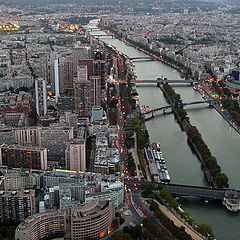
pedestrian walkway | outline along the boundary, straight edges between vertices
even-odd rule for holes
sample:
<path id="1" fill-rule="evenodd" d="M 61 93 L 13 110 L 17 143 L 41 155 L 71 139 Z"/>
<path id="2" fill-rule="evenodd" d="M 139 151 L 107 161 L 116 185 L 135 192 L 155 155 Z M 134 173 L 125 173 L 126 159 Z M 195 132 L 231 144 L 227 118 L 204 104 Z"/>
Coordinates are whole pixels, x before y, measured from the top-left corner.
<path id="1" fill-rule="evenodd" d="M 153 199 L 149 199 L 147 200 L 152 200 L 154 201 L 158 204 L 159 208 L 167 217 L 173 221 L 175 225 L 179 227 L 183 226 L 184 227 L 186 232 L 190 235 L 191 235 L 192 239 L 197 240 L 202 240 L 206 239 L 197 234 L 197 232 L 196 232 L 175 216 L 166 206 L 160 204 L 157 200 Z"/>
<path id="2" fill-rule="evenodd" d="M 136 150 L 137 149 L 130 149 L 129 152 L 131 153 L 134 160 L 136 166 L 136 170 L 138 181 L 142 180 L 141 179 L 141 177 L 139 167 L 140 166 L 138 156 Z"/>

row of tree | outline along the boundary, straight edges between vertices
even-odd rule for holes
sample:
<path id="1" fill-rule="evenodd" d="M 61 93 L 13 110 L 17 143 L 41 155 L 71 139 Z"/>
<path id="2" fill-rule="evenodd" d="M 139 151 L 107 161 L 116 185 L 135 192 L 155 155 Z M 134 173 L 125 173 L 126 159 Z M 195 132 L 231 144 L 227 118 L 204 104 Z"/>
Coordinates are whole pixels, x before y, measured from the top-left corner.
<path id="1" fill-rule="evenodd" d="M 197 224 L 194 219 L 190 216 L 188 212 L 182 211 L 179 209 L 177 201 L 174 199 L 171 193 L 168 189 L 164 188 L 163 187 L 160 191 L 160 196 L 169 206 L 170 207 L 183 219 L 189 224 L 197 231 L 210 239 L 214 239 L 214 234 L 212 230 L 210 225 L 208 224 L 202 223 L 204 224 Z M 155 199 L 159 201 L 157 197 Z"/>
<path id="2" fill-rule="evenodd" d="M 150 201 L 150 210 L 154 212 L 154 213 L 160 221 L 177 239 L 186 240 L 192 240 L 192 238 L 187 232 L 186 234 L 185 228 L 181 226 L 182 227 L 177 227 L 172 220 L 167 217 L 159 208 L 158 204 L 156 202 L 152 201 Z"/>
<path id="3" fill-rule="evenodd" d="M 185 221 L 190 225 L 198 232 L 207 237 L 210 239 L 214 239 L 214 235 L 210 225 L 204 223 L 200 224 L 196 223 L 192 217 L 186 212 L 179 209 L 178 203 L 173 197 L 168 189 L 161 187 L 159 189 L 159 194 L 152 192 L 154 191 L 148 190 L 149 186 L 147 186 L 143 189 L 146 189 L 141 194 L 143 198 L 149 198 L 157 200 L 160 204 L 164 205 L 166 204 L 178 214 Z"/>
<path id="4" fill-rule="evenodd" d="M 148 136 L 144 132 L 141 126 L 141 121 L 139 115 L 136 115 L 134 119 L 135 125 L 135 129 L 137 140 L 137 153 L 141 169 L 145 179 L 146 179 L 146 174 L 145 170 L 146 164 L 143 154 L 143 149 L 146 145 L 148 142 Z"/>
<path id="5" fill-rule="evenodd" d="M 198 130 L 195 126 L 191 126 L 188 130 L 187 134 L 188 136 L 193 142 L 200 153 L 203 161 L 204 161 L 205 166 L 209 171 L 212 177 L 214 182 L 218 188 L 222 188 L 229 187 L 227 174 L 223 173 L 220 167 L 217 163 L 216 157 L 212 156 L 211 152 L 206 144 L 202 138 L 202 137 Z"/>
<path id="6" fill-rule="evenodd" d="M 166 83 L 162 85 L 167 95 L 170 100 L 170 103 L 173 104 L 174 109 L 177 113 L 179 117 L 182 121 L 187 118 L 187 113 L 185 109 L 183 109 L 182 99 L 181 98 L 180 94 L 177 94 L 173 88 L 167 83 Z"/>
<path id="7" fill-rule="evenodd" d="M 125 139 L 127 147 L 127 149 L 135 148 L 134 147 L 134 145 L 135 141 L 133 137 L 135 135 L 132 133 L 126 133 L 126 138 Z"/>
<path id="8" fill-rule="evenodd" d="M 173 65 L 177 66 L 179 71 L 183 72 L 183 74 L 191 76 L 192 74 L 191 69 L 185 66 L 181 63 L 176 61 L 172 58 L 168 56 L 164 55 L 161 55 L 160 52 L 150 49 L 148 46 L 141 43 L 135 41 L 131 39 L 128 39 L 126 38 L 127 41 L 131 43 L 131 44 L 151 53 L 159 57 L 162 57 L 163 62 L 168 65 Z"/>
<path id="9" fill-rule="evenodd" d="M 223 173 L 220 167 L 217 163 L 216 157 L 212 156 L 211 152 L 206 144 L 203 139 L 201 135 L 196 127 L 191 125 L 189 118 L 186 111 L 183 108 L 181 96 L 174 91 L 174 90 L 169 84 L 165 83 L 163 87 L 167 96 L 174 108 L 174 109 L 187 130 L 187 134 L 188 136 L 192 141 L 199 152 L 200 153 L 205 166 L 209 172 L 215 184 L 218 188 L 222 188 L 229 187 L 228 182 L 228 178 L 225 173 Z"/>
<path id="10" fill-rule="evenodd" d="M 234 93 L 230 93 L 232 92 L 227 88 L 225 83 L 223 81 L 219 81 L 217 82 L 213 82 L 212 85 L 213 90 L 222 98 L 221 103 L 222 101 L 223 108 L 227 110 L 233 119 L 239 124 L 240 124 L 240 108 L 238 103 L 237 100 L 232 100 L 231 98 L 233 94 L 234 97 Z M 235 97 L 237 97 L 236 95 Z"/>
<path id="11" fill-rule="evenodd" d="M 131 153 L 128 153 L 128 169 L 130 173 L 131 176 L 135 176 L 136 174 L 135 175 L 136 167 L 135 162 Z"/>
<path id="12" fill-rule="evenodd" d="M 240 111 L 239 104 L 235 101 L 229 98 L 225 98 L 221 100 L 223 108 L 228 110 L 229 113 L 235 121 L 239 124 L 240 124 Z"/>
<path id="13" fill-rule="evenodd" d="M 157 225 L 152 223 L 150 219 L 145 218 L 142 222 L 143 225 L 142 226 L 138 225 L 134 227 L 124 227 L 123 230 L 118 231 L 114 233 L 111 237 L 111 240 L 155 240 L 159 239 L 164 240 L 170 240 L 170 239 L 166 234 L 161 231 Z"/>

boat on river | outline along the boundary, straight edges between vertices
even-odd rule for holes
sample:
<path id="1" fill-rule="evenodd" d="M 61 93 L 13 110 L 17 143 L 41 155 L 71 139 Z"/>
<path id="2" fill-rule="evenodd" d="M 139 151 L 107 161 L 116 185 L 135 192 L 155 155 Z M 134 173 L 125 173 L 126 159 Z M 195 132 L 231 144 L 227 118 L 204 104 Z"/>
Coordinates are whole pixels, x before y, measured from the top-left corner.
<path id="1" fill-rule="evenodd" d="M 231 190 L 226 190 L 224 197 L 222 204 L 223 202 L 223 204 L 229 211 L 234 212 L 239 212 L 240 210 L 240 204 L 239 193 L 237 191 Z"/>
<path id="2" fill-rule="evenodd" d="M 155 181 L 163 183 L 170 183 L 170 176 L 167 168 L 166 163 L 163 157 L 163 153 L 161 151 L 160 147 L 160 143 L 156 142 L 153 142 L 151 147 L 145 148 L 144 150 L 145 156 L 147 160 L 149 167 L 150 174 L 152 175 Z"/>

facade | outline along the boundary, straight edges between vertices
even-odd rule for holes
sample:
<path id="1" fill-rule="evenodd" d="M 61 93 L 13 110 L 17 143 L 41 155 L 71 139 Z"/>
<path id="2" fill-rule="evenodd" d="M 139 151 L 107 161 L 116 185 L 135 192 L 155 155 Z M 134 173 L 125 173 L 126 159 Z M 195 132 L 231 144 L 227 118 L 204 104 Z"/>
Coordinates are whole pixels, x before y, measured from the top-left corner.
<path id="1" fill-rule="evenodd" d="M 35 90 L 36 106 L 37 114 L 40 116 L 45 116 L 47 113 L 47 95 L 46 84 L 46 80 L 42 79 L 37 79 L 39 80 L 35 80 Z"/>
<path id="2" fill-rule="evenodd" d="M 3 76 L 5 77 L 1 78 L 0 87 L 0 91 L 5 91 L 9 89 L 10 88 L 14 88 L 14 89 L 22 87 L 26 87 L 30 88 L 34 86 L 34 80 L 32 76 L 24 75 L 22 76 L 13 76 L 15 77 L 9 76 Z M 0 69 L 0 75 L 1 73 L 1 67 Z"/>
<path id="3" fill-rule="evenodd" d="M 106 68 L 105 66 L 106 62 L 105 57 L 105 53 L 103 49 L 99 48 L 99 44 L 98 46 L 94 47 L 94 45 L 92 49 L 91 48 L 93 59 L 93 75 L 95 76 L 99 76 L 101 80 L 101 88 L 104 89 L 105 87 L 105 80 Z"/>
<path id="4" fill-rule="evenodd" d="M 59 59 L 57 54 L 54 59 L 54 81 L 55 93 L 56 103 L 57 101 L 57 100 L 60 96 L 59 78 Z"/>
<path id="5" fill-rule="evenodd" d="M 39 128 L 39 146 L 43 147 L 48 149 L 48 153 L 49 155 L 53 155 L 64 156 L 68 141 L 73 138 L 73 128 L 71 127 L 59 126 L 53 125 L 50 127 L 45 127 Z"/>
<path id="6" fill-rule="evenodd" d="M 22 191 L 0 191 L 0 223 L 15 222 L 23 221 L 26 218 L 36 213 L 35 200 L 35 191 L 33 190 L 26 190 Z"/>
<path id="7" fill-rule="evenodd" d="M 25 113 L 19 113 L 15 112 L 11 113 L 10 112 L 8 113 L 4 113 L 3 116 L 4 123 L 9 126 L 25 127 L 27 124 L 27 117 Z"/>
<path id="8" fill-rule="evenodd" d="M 48 150 L 48 155 L 60 155 L 64 156 L 67 145 L 69 142 L 69 140 L 73 138 L 73 127 L 69 127 L 66 125 L 51 125 L 51 127 L 41 127 L 31 128 L 19 129 L 15 131 L 15 139 L 17 144 L 20 145 L 25 146 L 30 145 L 37 146 L 43 148 L 47 148 Z"/>
<path id="9" fill-rule="evenodd" d="M 119 208 L 123 203 L 124 199 L 124 192 L 123 183 L 119 181 L 115 181 L 117 182 L 112 182 L 110 185 L 108 181 L 107 183 L 102 182 L 101 185 L 101 190 L 100 192 L 88 193 L 86 196 L 85 202 L 88 203 L 92 201 L 97 199 L 100 200 L 107 200 L 111 199 L 112 202 L 115 208 Z"/>
<path id="10" fill-rule="evenodd" d="M 68 210 L 63 210 L 53 211 L 41 213 L 36 214 L 27 218 L 16 228 L 15 233 L 15 240 L 38 240 L 43 238 L 47 238 L 51 235 L 57 233 L 63 234 L 68 233 L 69 226 L 71 230 L 71 240 L 83 240 L 87 238 L 99 239 L 102 233 L 107 233 L 110 226 L 114 217 L 114 208 L 112 202 L 108 200 L 104 201 L 95 200 L 90 203 L 76 206 L 72 206 L 70 211 Z M 68 226 L 67 224 L 67 218 L 71 219 Z"/>
<path id="11" fill-rule="evenodd" d="M 68 145 L 69 151 L 69 166 L 70 170 L 77 171 L 83 171 L 83 173 L 86 169 L 86 142 L 83 140 L 77 139 L 75 140 L 70 142 L 69 147 Z M 67 163 L 66 165 L 68 165 Z"/>
<path id="12" fill-rule="evenodd" d="M 19 129 L 15 130 L 15 139 L 17 144 L 20 145 L 24 146 L 25 145 L 29 145 L 27 144 L 34 146 L 38 146 L 39 144 L 39 129 L 37 128 L 26 128 L 24 129 Z"/>
<path id="13" fill-rule="evenodd" d="M 61 68 L 62 73 L 61 74 L 63 79 L 64 80 L 60 81 L 60 93 L 67 93 L 68 95 L 72 95 L 73 91 L 73 60 L 71 56 L 67 56 L 62 59 Z"/>
<path id="14" fill-rule="evenodd" d="M 46 170 L 47 168 L 47 149 L 45 148 L 41 148 L 29 146 L 10 145 L 2 144 L 0 148 L 0 165 L 2 165 L 14 168 L 26 168 L 37 169 Z"/>
<path id="15" fill-rule="evenodd" d="M 100 76 L 92 76 L 91 78 L 90 76 L 90 80 L 91 86 L 90 84 L 91 90 L 91 97 L 92 105 L 95 106 L 100 106 L 101 104 L 101 80 Z"/>
<path id="16" fill-rule="evenodd" d="M 90 88 L 90 82 L 88 79 L 88 70 L 87 66 L 78 66 L 77 73 L 77 77 L 74 78 L 74 84 L 75 104 L 75 110 L 78 115 L 82 117 L 90 116 L 92 104 L 91 105 Z"/>
<path id="17" fill-rule="evenodd" d="M 72 240 L 82 240 L 88 238 L 98 239 L 100 237 L 100 233 L 104 232 L 106 233 L 111 224 L 114 217 L 114 208 L 112 202 L 108 200 L 106 201 L 101 201 L 95 200 L 90 203 L 77 207 L 72 209 L 71 222 L 71 236 Z"/>
<path id="18" fill-rule="evenodd" d="M 24 170 L 20 170 L 20 171 L 8 172 L 4 174 L 3 187 L 3 189 L 1 190 L 10 191 L 19 190 L 30 189 L 35 188 L 40 189 L 40 175 L 35 173 L 29 172 L 29 170 L 23 171 Z"/>
<path id="19" fill-rule="evenodd" d="M 76 75 L 77 75 L 77 67 L 79 63 L 80 59 L 81 60 L 89 59 L 90 57 L 90 49 L 88 48 L 82 47 L 78 47 L 73 49 L 73 74 Z"/>
<path id="20" fill-rule="evenodd" d="M 15 235 L 15 239 L 18 240 L 36 240 L 41 239 L 55 233 L 60 233 L 64 234 L 66 230 L 66 213 L 67 212 L 58 210 L 59 211 L 46 212 L 37 214 L 26 219 L 16 228 Z"/>

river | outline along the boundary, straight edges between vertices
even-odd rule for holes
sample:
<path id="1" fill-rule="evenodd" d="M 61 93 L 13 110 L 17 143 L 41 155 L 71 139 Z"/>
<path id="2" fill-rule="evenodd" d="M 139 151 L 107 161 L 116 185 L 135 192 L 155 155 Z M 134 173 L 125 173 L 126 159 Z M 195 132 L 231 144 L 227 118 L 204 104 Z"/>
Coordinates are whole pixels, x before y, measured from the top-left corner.
<path id="1" fill-rule="evenodd" d="M 145 123 L 148 129 L 151 141 L 156 141 L 160 142 L 163 153 L 171 178 L 172 183 L 201 186 L 208 186 L 203 173 L 200 162 L 187 143 L 186 133 L 182 131 L 174 118 L 173 114 L 162 114 Z M 206 103 L 201 105 L 186 106 L 191 123 L 197 127 L 206 143 L 209 147 L 212 153 L 217 159 L 218 163 L 229 179 L 230 188 L 240 189 L 240 136 L 213 108 L 209 108 Z M 182 208 L 189 213 L 199 223 L 210 223 L 217 239 L 222 240 L 236 240 L 240 239 L 239 220 L 239 214 L 233 214 L 219 204 L 213 203 L 205 203 L 201 201 L 193 201 L 182 204 Z M 147 79 L 152 80 L 162 76 L 171 79 L 180 79 L 180 75 L 177 71 L 158 61 L 150 61 L 146 62 L 135 62 L 137 77 L 142 80 Z M 137 89 L 140 95 L 140 100 L 142 105 L 147 105 L 153 108 L 168 105 L 160 89 L 153 85 L 138 85 Z M 118 39 L 114 39 L 107 37 L 100 37 L 101 40 L 116 47 L 117 49 L 130 57 L 146 56 L 145 54 L 132 47 L 126 45 Z M 180 94 L 184 102 L 189 102 L 195 100 L 202 100 L 201 95 L 189 86 L 180 85 L 174 85 L 175 91 Z M 92 20 L 89 25 L 92 27 L 96 26 L 96 20 Z M 104 34 L 104 31 L 94 31 L 94 35 L 100 34 Z"/>

